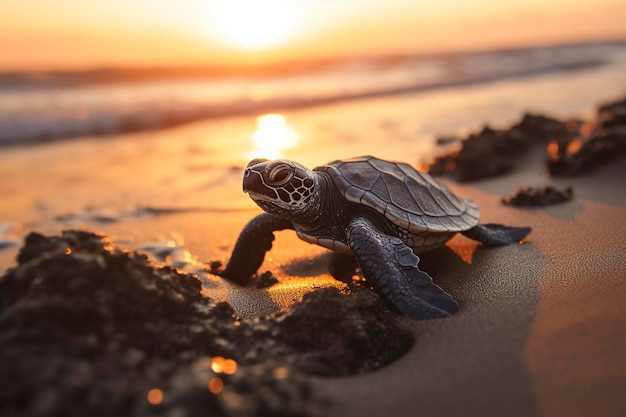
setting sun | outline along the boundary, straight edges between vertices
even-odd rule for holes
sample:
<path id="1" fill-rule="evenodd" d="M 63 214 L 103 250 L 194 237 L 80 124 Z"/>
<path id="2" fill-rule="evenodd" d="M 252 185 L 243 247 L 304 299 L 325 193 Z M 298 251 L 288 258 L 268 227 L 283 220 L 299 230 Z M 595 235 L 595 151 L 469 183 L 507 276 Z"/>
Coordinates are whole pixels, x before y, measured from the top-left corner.
<path id="1" fill-rule="evenodd" d="M 216 37 L 224 43 L 236 48 L 254 50 L 260 50 L 279 46 L 291 41 L 297 33 L 297 29 L 301 24 L 298 9 L 294 7 L 292 3 L 278 0 L 223 0 L 215 3 L 211 10 L 211 29 Z"/>
<path id="2" fill-rule="evenodd" d="M 626 8 L 622 0 L 555 0 L 551 2 L 536 0 L 514 0 L 505 3 L 494 0 L 423 2 L 412 0 L 344 0 L 340 2 L 329 0 L 186 0 L 179 2 L 164 0 L 111 0 L 104 2 L 77 0 L 38 1 L 35 12 L 31 1 L 0 1 L 0 70 L 39 70 L 108 67 L 209 65 L 213 66 L 264 62 L 305 61 L 338 57 L 425 53 L 523 46 L 624 38 L 626 34 L 623 18 Z"/>

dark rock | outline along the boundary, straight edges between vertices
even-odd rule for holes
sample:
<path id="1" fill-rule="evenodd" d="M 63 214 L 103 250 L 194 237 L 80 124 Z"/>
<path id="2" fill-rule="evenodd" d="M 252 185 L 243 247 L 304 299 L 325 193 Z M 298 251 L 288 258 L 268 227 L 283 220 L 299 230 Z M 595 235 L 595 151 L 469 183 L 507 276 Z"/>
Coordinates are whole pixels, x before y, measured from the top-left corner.
<path id="1" fill-rule="evenodd" d="M 257 276 L 256 280 L 255 280 L 257 288 L 268 288 L 278 283 L 278 279 L 269 271 L 267 271 Z"/>
<path id="2" fill-rule="evenodd" d="M 525 114 L 520 122 L 512 127 L 511 129 L 516 131 L 532 142 L 543 144 L 555 135 L 559 134 L 566 129 L 565 123 L 559 120 L 541 115 Z"/>
<path id="3" fill-rule="evenodd" d="M 482 131 L 472 134 L 467 138 L 460 141 L 459 149 L 453 149 L 436 157 L 434 161 L 428 166 L 428 172 L 434 175 L 451 174 L 460 181 L 470 181 L 502 175 L 512 171 L 516 168 L 520 156 L 537 143 L 544 143 L 549 137 L 565 130 L 565 126 L 562 122 L 548 117 L 526 114 L 519 123 L 507 130 L 495 130 L 485 126 Z"/>
<path id="4" fill-rule="evenodd" d="M 456 137 L 440 137 L 436 139 L 436 142 L 437 146 L 446 146 L 460 142 L 463 139 Z"/>
<path id="5" fill-rule="evenodd" d="M 587 172 L 602 164 L 626 155 L 626 99 L 599 107 L 595 120 L 587 123 L 577 120 L 563 122 L 549 117 L 526 114 L 520 122 L 507 130 L 497 131 L 487 127 L 463 140 L 457 149 L 450 150 L 438 156 L 429 164 L 427 171 L 433 175 L 450 174 L 460 181 L 469 181 L 501 175 L 514 170 L 520 162 L 520 158 L 533 146 L 546 146 L 547 154 L 547 168 L 551 175 L 558 176 L 574 175 Z"/>
<path id="6" fill-rule="evenodd" d="M 515 161 L 520 154 L 526 151 L 529 145 L 524 136 L 515 130 L 501 131 L 486 127 L 478 133 L 472 134 L 462 142 L 460 149 L 451 151 L 436 158 L 429 168 L 429 172 L 434 175 L 440 175 L 446 173 L 450 173 L 461 181 L 470 181 L 500 175 L 512 171 L 515 165 Z"/>
<path id="7" fill-rule="evenodd" d="M 569 123 L 567 132 L 555 136 L 547 146 L 547 164 L 550 174 L 556 176 L 570 176 L 588 172 L 608 162 L 626 156 L 626 100 L 604 105 L 600 107 L 595 121 L 587 123 Z"/>
<path id="8" fill-rule="evenodd" d="M 221 269 L 223 265 L 221 261 L 219 260 L 209 261 L 207 272 L 209 272 L 213 274 L 217 274 L 217 272 Z"/>
<path id="9" fill-rule="evenodd" d="M 597 119 L 601 128 L 613 128 L 618 127 L 622 129 L 626 126 L 626 97 L 624 99 L 601 105 L 598 110 Z"/>
<path id="10" fill-rule="evenodd" d="M 448 174 L 453 174 L 455 170 L 456 164 L 456 158 L 458 154 L 458 150 L 451 150 L 444 153 L 438 155 L 430 162 L 420 167 L 420 169 L 434 176 L 440 176 Z"/>
<path id="11" fill-rule="evenodd" d="M 523 187 L 519 188 L 511 195 L 502 198 L 502 203 L 507 205 L 518 206 L 543 206 L 561 203 L 572 200 L 573 194 L 573 187 L 568 187 L 562 191 L 550 186 L 543 187 Z"/>
<path id="12" fill-rule="evenodd" d="M 19 264 L 0 278 L 0 371 L 4 382 L 0 395 L 0 416 L 43 416 L 148 416 L 152 415 L 293 416 L 304 415 L 312 401 L 306 375 L 342 375 L 376 369 L 403 354 L 412 344 L 411 338 L 396 328 L 378 296 L 368 290 L 355 288 L 343 294 L 336 290 L 324 290 L 312 293 L 286 311 L 248 320 L 238 320 L 229 304 L 216 302 L 202 295 L 200 282 L 196 277 L 168 267 L 154 267 L 144 255 L 117 247 L 108 237 L 83 231 L 68 231 L 59 236 L 46 237 L 35 233 L 29 235 L 18 257 Z M 225 357 L 236 367 L 229 370 L 214 362 Z M 155 398 L 148 396 L 149 392 L 158 392 Z"/>

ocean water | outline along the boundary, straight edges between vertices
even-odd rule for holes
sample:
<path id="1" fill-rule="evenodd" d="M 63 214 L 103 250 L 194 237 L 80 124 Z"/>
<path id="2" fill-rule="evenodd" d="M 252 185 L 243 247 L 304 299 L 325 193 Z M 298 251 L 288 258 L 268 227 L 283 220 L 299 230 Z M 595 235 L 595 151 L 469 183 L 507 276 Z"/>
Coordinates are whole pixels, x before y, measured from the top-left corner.
<path id="1" fill-rule="evenodd" d="M 259 76 L 200 75 L 162 79 L 155 77 L 141 81 L 131 77 L 118 76 L 116 81 L 101 81 L 108 75 L 106 70 L 98 72 L 37 74 L 0 74 L 0 144 L 25 144 L 54 141 L 87 136 L 108 136 L 126 133 L 157 130 L 204 119 L 221 119 L 238 115 L 252 115 L 383 97 L 430 94 L 496 83 L 523 84 L 529 79 L 563 77 L 576 73 L 584 73 L 598 91 L 595 99 L 626 92 L 626 42 L 614 42 L 427 56 L 384 57 L 339 61 L 325 65 L 303 67 L 300 71 Z M 572 110 L 578 110 L 579 91 L 558 91 L 559 103 L 566 103 L 571 98 Z M 561 105 L 554 105 L 554 111 L 568 110 Z M 553 96 L 536 100 L 554 100 Z"/>

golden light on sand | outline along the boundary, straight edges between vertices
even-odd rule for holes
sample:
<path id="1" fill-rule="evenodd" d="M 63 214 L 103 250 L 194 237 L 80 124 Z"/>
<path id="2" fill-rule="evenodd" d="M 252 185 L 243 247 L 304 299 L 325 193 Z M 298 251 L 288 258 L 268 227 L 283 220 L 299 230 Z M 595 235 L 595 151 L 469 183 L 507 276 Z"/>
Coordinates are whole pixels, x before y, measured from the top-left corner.
<path id="1" fill-rule="evenodd" d="M 227 359 L 220 356 L 215 356 L 211 361 L 211 370 L 216 373 L 222 373 L 227 375 L 231 375 L 237 372 L 237 362 L 233 359 Z"/>
<path id="2" fill-rule="evenodd" d="M 289 368 L 282 366 L 278 367 L 273 370 L 273 375 L 275 379 L 285 379 L 289 376 L 289 372 L 290 374 Z"/>
<path id="3" fill-rule="evenodd" d="M 567 153 L 571 154 L 575 154 L 576 153 L 581 149 L 583 145 L 583 141 L 581 137 L 576 137 L 570 142 L 568 144 L 566 148 Z"/>
<path id="4" fill-rule="evenodd" d="M 229 375 L 231 375 L 235 373 L 237 369 L 237 364 L 235 360 L 231 359 L 227 359 L 220 356 L 216 356 L 211 359 L 210 366 L 214 373 L 223 373 Z"/>
<path id="5" fill-rule="evenodd" d="M 216 356 L 212 358 L 210 365 L 213 372 L 217 373 L 221 373 L 222 371 L 225 358 L 224 358 L 220 356 Z"/>
<path id="6" fill-rule="evenodd" d="M 251 158 L 259 158 L 276 159 L 284 156 L 284 151 L 294 148 L 299 142 L 299 138 L 296 132 L 288 123 L 284 116 L 277 114 L 268 114 L 257 117 L 257 129 L 252 136 L 252 140 L 255 147 L 251 154 Z"/>
<path id="7" fill-rule="evenodd" d="M 279 0 L 225 0 L 216 2 L 211 15 L 212 24 L 211 29 L 221 41 L 233 47 L 252 50 L 260 50 L 280 46 L 293 40 L 301 23 L 298 10 L 292 3 Z"/>
<path id="8" fill-rule="evenodd" d="M 213 377 L 209 382 L 207 387 L 211 393 L 216 394 L 220 393 L 223 390 L 224 384 L 222 379 L 218 377 Z"/>
<path id="9" fill-rule="evenodd" d="M 559 146 L 557 142 L 556 141 L 552 141 L 547 145 L 548 156 L 551 161 L 555 161 L 559 159 L 559 153 L 558 155 L 559 150 Z"/>
<path id="10" fill-rule="evenodd" d="M 160 404 L 163 400 L 163 392 L 159 389 L 154 388 L 156 389 L 151 389 L 147 394 L 147 400 L 150 404 L 155 405 L 156 405 Z"/>
<path id="11" fill-rule="evenodd" d="M 224 373 L 228 375 L 232 375 L 233 374 L 237 371 L 237 364 L 235 360 L 231 359 L 226 359 L 224 363 L 223 372 Z"/>

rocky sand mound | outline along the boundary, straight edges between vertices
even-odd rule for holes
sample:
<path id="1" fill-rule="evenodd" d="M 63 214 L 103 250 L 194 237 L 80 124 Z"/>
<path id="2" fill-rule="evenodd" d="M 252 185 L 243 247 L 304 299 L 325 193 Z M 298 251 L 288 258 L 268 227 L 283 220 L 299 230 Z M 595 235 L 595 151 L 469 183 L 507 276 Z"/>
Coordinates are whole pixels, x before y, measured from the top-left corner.
<path id="1" fill-rule="evenodd" d="M 352 287 L 344 294 L 333 288 L 310 293 L 288 310 L 252 319 L 238 319 L 227 302 L 218 303 L 202 295 L 200 282 L 195 276 L 167 267 L 155 267 L 144 255 L 118 247 L 106 236 L 83 231 L 66 231 L 60 236 L 29 235 L 18 257 L 18 265 L 0 278 L 0 369 L 4 383 L 0 395 L 0 416 L 129 416 L 164 415 L 289 416 L 306 415 L 308 409 L 324 402 L 310 400 L 307 375 L 334 376 L 368 371 L 381 367 L 406 352 L 412 344 L 411 337 L 397 328 L 378 296 L 367 289 Z"/>

